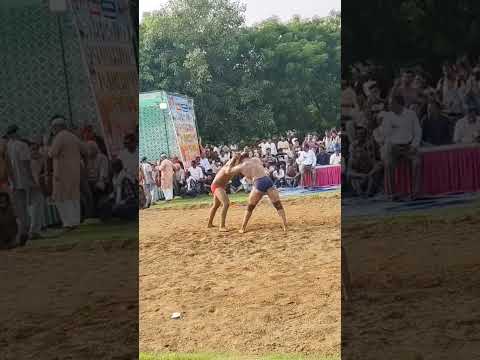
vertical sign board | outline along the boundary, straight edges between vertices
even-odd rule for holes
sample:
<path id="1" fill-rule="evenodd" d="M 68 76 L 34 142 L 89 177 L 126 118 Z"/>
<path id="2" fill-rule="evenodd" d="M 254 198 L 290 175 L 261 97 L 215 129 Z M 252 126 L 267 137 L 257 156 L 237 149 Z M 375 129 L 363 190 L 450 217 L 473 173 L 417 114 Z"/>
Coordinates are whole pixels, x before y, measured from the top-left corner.
<path id="1" fill-rule="evenodd" d="M 114 156 L 122 149 L 124 136 L 129 133 L 135 133 L 138 122 L 138 76 L 136 60 L 133 44 L 133 32 L 129 9 L 129 0 L 70 0 L 71 9 L 80 40 L 82 55 L 85 66 L 88 71 L 91 86 L 95 97 L 98 115 L 101 121 L 105 139 L 110 156 Z"/>
<path id="2" fill-rule="evenodd" d="M 199 156 L 200 152 L 198 137 L 196 129 L 196 123 L 193 105 L 193 101 L 185 97 L 174 95 L 168 95 L 168 101 L 169 109 L 173 123 L 177 139 L 177 143 L 181 154 L 181 157 L 185 167 L 189 167 L 192 160 Z"/>

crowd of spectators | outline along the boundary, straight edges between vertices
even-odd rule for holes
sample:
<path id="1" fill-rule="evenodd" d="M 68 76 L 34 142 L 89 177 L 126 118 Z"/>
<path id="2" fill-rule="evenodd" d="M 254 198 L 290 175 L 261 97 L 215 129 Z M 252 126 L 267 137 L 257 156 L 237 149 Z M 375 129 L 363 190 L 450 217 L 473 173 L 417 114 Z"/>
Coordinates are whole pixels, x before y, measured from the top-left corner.
<path id="1" fill-rule="evenodd" d="M 125 137 L 124 148 L 117 156 L 108 156 L 106 147 L 102 138 L 96 134 L 90 125 L 80 129 L 68 128 L 66 120 L 61 116 L 53 116 L 47 134 L 26 138 L 21 136 L 22 129 L 15 125 L 9 126 L 0 141 L 0 204 L 2 215 L 2 230 L 10 235 L 1 238 L 0 248 L 10 248 L 24 245 L 29 240 L 45 237 L 47 227 L 61 225 L 65 231 L 72 231 L 87 219 L 95 218 L 107 222 L 110 218 L 135 219 L 138 215 L 138 201 L 139 191 L 137 175 L 138 157 L 137 134 L 130 134 Z"/>
<path id="2" fill-rule="evenodd" d="M 341 132 L 336 129 L 326 130 L 323 136 L 313 133 L 300 138 L 295 131 L 289 131 L 283 136 L 265 139 L 241 148 L 237 145 L 206 145 L 201 148 L 200 155 L 188 165 L 183 164 L 177 156 L 169 157 L 162 155 L 159 161 L 150 161 L 145 157 L 141 159 L 139 170 L 140 182 L 144 190 L 144 197 L 141 206 L 146 208 L 160 200 L 172 200 L 174 196 L 193 197 L 210 192 L 210 186 L 218 170 L 226 164 L 235 152 L 247 152 L 251 158 L 256 157 L 262 160 L 263 164 L 277 187 L 293 187 L 302 186 L 304 176 L 314 172 L 315 166 L 330 165 L 339 165 L 341 160 Z M 243 191 L 249 193 L 253 185 L 243 176 L 236 176 L 230 182 L 227 191 L 233 193 Z"/>
<path id="3" fill-rule="evenodd" d="M 446 62 L 442 65 L 440 78 L 436 78 L 420 66 L 411 66 L 399 70 L 396 78 L 387 78 L 385 68 L 372 62 L 358 63 L 351 67 L 351 73 L 342 80 L 342 94 L 341 98 L 343 139 L 344 143 L 342 155 L 344 194 L 352 194 L 362 196 L 372 196 L 384 192 L 396 199 L 402 195 L 394 193 L 394 180 L 395 169 L 401 159 L 410 160 L 412 165 L 413 189 L 410 195 L 414 198 L 418 195 L 420 183 L 418 148 L 457 144 L 470 144 L 480 142 L 480 62 L 476 63 L 467 57 L 462 55 L 456 62 Z"/>

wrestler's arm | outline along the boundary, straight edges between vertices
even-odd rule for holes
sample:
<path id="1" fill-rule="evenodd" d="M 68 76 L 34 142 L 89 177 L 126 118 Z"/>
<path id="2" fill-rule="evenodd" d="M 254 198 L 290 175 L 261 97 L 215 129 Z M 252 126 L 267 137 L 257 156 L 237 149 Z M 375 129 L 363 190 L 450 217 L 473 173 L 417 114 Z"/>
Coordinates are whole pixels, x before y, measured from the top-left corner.
<path id="1" fill-rule="evenodd" d="M 240 164 L 235 166 L 227 168 L 227 173 L 230 175 L 237 175 L 241 173 L 244 168 L 244 164 Z"/>
<path id="2" fill-rule="evenodd" d="M 237 165 L 239 158 L 237 154 L 236 154 L 227 162 L 226 167 L 226 174 L 231 175 L 235 175 L 239 172 L 234 172 L 234 169 L 242 165 Z"/>

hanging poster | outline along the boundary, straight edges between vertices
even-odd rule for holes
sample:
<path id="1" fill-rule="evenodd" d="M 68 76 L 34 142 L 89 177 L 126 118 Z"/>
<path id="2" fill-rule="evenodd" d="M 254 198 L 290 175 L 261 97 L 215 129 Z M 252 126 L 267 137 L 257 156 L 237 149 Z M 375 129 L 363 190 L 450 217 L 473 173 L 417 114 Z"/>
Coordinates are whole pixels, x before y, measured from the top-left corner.
<path id="1" fill-rule="evenodd" d="M 129 133 L 135 133 L 138 122 L 138 74 L 133 42 L 134 34 L 130 17 L 129 0 L 70 0 L 71 9 L 79 36 L 84 64 L 88 71 L 91 87 L 95 96 L 98 115 L 100 119 L 110 157 L 115 156 L 123 147 L 123 137 Z"/>
<path id="2" fill-rule="evenodd" d="M 189 167 L 192 160 L 195 160 L 196 157 L 200 155 L 200 151 L 196 125 L 196 121 L 193 106 L 193 101 L 184 97 L 173 95 L 168 95 L 168 104 L 177 139 L 177 143 L 179 148 L 184 166 Z"/>

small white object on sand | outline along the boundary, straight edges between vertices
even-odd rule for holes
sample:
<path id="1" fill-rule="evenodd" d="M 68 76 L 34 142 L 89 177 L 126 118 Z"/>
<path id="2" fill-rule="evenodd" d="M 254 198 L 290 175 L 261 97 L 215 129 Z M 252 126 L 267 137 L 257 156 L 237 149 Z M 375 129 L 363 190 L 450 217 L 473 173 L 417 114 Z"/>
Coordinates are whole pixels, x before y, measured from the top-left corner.
<path id="1" fill-rule="evenodd" d="M 171 319 L 176 320 L 182 319 L 181 318 L 181 314 L 180 312 L 176 312 L 171 315 Z"/>

